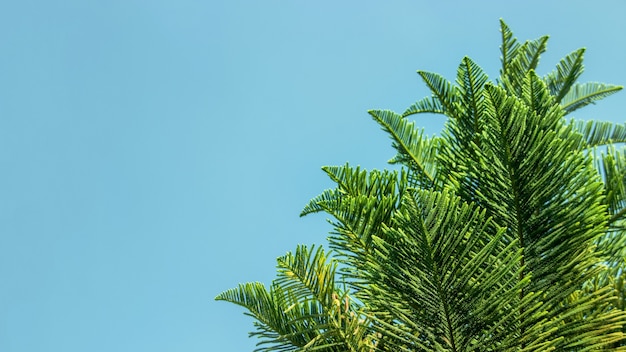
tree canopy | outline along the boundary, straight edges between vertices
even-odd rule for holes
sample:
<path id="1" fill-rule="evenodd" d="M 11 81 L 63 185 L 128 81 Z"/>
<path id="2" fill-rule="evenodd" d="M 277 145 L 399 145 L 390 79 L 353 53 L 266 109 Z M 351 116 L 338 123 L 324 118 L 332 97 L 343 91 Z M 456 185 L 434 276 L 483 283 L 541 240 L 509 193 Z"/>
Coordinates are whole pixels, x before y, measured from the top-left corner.
<path id="1" fill-rule="evenodd" d="M 604 83 L 579 83 L 585 49 L 579 49 L 565 56 L 551 73 L 541 77 L 535 71 L 548 40 L 547 36 L 520 43 L 502 20 L 501 69 L 495 82 L 469 57 L 462 58 L 454 83 L 433 72 L 417 71 L 433 95 L 417 101 L 402 113 L 377 109 L 368 112 L 389 136 L 397 153 L 389 162 L 400 166 L 399 170 L 368 171 L 350 165 L 322 167 L 337 187 L 324 191 L 305 206 L 301 215 L 323 212 L 333 217 L 328 250 L 314 246 L 302 246 L 278 259 L 277 277 L 268 288 L 260 283 L 246 283 L 222 293 L 215 298 L 243 306 L 255 320 L 252 335 L 260 338 L 258 351 L 558 351 L 624 350 L 625 291 L 623 283 L 626 197 L 626 124 L 568 119 L 570 113 L 619 91 L 623 87 Z M 448 118 L 442 134 L 428 137 L 410 118 L 423 113 L 443 114 Z"/>

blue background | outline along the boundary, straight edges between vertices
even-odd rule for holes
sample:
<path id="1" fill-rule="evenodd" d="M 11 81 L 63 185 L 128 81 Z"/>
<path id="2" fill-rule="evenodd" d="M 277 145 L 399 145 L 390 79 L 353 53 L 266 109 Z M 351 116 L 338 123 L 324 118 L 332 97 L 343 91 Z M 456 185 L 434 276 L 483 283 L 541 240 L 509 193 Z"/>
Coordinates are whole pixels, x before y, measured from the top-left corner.
<path id="1" fill-rule="evenodd" d="M 499 18 L 504 18 L 520 40 L 552 35 L 538 73 L 549 73 L 561 57 L 585 45 L 587 71 L 580 79 L 626 85 L 626 1 L 466 1 L 164 1 L 45 1 L 1 1 L 0 14 L 0 352 L 78 351 L 250 351 L 257 341 L 246 337 L 252 323 L 237 306 L 212 300 L 218 293 L 247 281 L 272 281 L 276 258 L 300 244 L 323 243 L 330 228 L 322 214 L 301 218 L 297 215 L 309 199 L 332 185 L 319 167 L 349 162 L 368 168 L 383 168 L 394 153 L 387 137 L 365 112 L 374 107 L 400 111 L 429 93 L 414 72 L 418 69 L 438 72 L 452 80 L 462 56 L 471 56 L 493 79 L 499 74 Z M 626 93 L 622 92 L 575 114 L 576 118 L 625 121 Z M 424 115 L 418 121 L 431 134 L 440 131 L 443 117 Z"/>

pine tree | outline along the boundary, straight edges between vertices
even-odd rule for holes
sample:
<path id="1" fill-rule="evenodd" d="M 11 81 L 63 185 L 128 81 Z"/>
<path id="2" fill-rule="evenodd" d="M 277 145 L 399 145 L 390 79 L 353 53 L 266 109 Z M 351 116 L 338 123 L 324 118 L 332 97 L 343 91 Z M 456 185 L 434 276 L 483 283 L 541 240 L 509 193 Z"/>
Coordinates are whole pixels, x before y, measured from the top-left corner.
<path id="1" fill-rule="evenodd" d="M 347 165 L 322 168 L 338 186 L 321 193 L 304 208 L 302 215 L 324 212 L 333 217 L 329 252 L 319 247 L 299 246 L 295 252 L 278 258 L 278 277 L 268 288 L 259 283 L 246 283 L 215 297 L 243 306 L 255 320 L 256 331 L 250 334 L 261 338 L 258 351 L 551 351 L 625 350 L 625 291 L 624 287 L 626 204 L 626 148 L 615 146 L 626 142 L 626 124 L 568 120 L 565 115 L 621 90 L 620 86 L 598 83 L 576 83 L 583 70 L 583 49 L 576 50 L 561 60 L 554 71 L 540 78 L 535 71 L 549 37 L 519 43 L 502 20 L 501 71 L 495 83 L 468 56 L 462 59 L 454 83 L 435 73 L 417 71 L 433 94 L 416 102 L 401 114 L 385 110 L 373 110 L 368 113 L 388 133 L 398 154 L 389 161 L 401 166 L 400 171 L 368 171 Z M 448 119 L 441 135 L 429 137 L 408 118 L 423 113 L 444 114 Z"/>

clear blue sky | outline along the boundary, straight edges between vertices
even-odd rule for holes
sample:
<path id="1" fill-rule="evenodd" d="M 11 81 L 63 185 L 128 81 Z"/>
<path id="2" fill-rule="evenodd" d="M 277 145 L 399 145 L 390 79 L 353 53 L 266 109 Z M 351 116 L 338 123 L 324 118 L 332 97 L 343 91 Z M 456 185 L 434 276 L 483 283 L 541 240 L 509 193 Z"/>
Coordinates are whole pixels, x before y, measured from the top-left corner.
<path id="1" fill-rule="evenodd" d="M 549 72 L 561 57 L 582 46 L 587 47 L 585 80 L 626 85 L 626 1 L 491 1 L 268 1 L 132 0 L 82 1 L 23 0 L 2 2 L 0 9 L 0 352 L 251 351 L 256 341 L 246 337 L 253 325 L 237 306 L 212 300 L 218 293 L 246 281 L 272 281 L 276 258 L 300 244 L 323 243 L 330 228 L 322 214 L 299 219 L 298 213 L 310 198 L 332 185 L 320 170 L 321 165 L 351 163 L 368 168 L 383 168 L 393 153 L 388 139 L 366 113 L 369 108 L 387 108 L 400 111 L 428 93 L 414 72 L 419 69 L 437 72 L 452 79 L 462 56 L 470 56 L 495 78 L 499 62 L 499 18 L 504 18 L 521 40 L 551 34 L 539 73 Z M 626 91 L 576 113 L 576 117 L 624 122 L 626 107 Z M 437 133 L 443 119 L 426 115 L 418 121 L 431 133 Z"/>

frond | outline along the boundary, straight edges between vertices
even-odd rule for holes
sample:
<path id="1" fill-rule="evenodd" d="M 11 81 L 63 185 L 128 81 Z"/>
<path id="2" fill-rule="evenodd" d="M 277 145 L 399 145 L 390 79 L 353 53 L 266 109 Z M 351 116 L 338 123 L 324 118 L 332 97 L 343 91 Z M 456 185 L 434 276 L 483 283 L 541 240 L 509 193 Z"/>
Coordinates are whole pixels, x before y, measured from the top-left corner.
<path id="1" fill-rule="evenodd" d="M 475 140 L 476 136 L 482 132 L 482 127 L 479 118 L 483 98 L 484 84 L 488 81 L 488 77 L 478 65 L 468 57 L 464 57 L 457 71 L 457 79 L 458 91 L 461 97 L 462 112 L 455 122 L 467 137 L 472 140 Z"/>
<path id="2" fill-rule="evenodd" d="M 508 92 L 516 96 L 521 96 L 521 91 L 524 79 L 530 70 L 535 70 L 539 62 L 540 56 L 546 49 L 547 42 L 549 38 L 547 35 L 534 40 L 527 41 L 516 50 L 514 55 L 509 62 L 506 68 L 500 71 L 505 74 L 500 77 L 500 81 Z"/>
<path id="3" fill-rule="evenodd" d="M 415 114 L 424 113 L 445 114 L 445 109 L 442 104 L 436 97 L 432 96 L 433 97 L 426 97 L 420 100 L 413 104 L 407 109 L 403 112 L 402 116 L 405 117 Z"/>
<path id="4" fill-rule="evenodd" d="M 479 66 L 468 58 L 464 58 L 457 72 L 457 91 L 461 94 L 457 118 L 449 119 L 445 126 L 437 160 L 439 165 L 438 181 L 451 189 L 458 189 L 460 180 L 466 171 L 463 164 L 457 158 L 459 153 L 477 148 L 480 149 L 480 141 L 484 126 L 483 116 L 485 87 L 488 78 Z"/>
<path id="5" fill-rule="evenodd" d="M 550 130 L 554 130 L 556 125 L 561 122 L 563 114 L 549 113 L 551 110 L 555 110 L 557 107 L 554 96 L 551 95 L 545 83 L 536 74 L 534 70 L 530 70 L 526 75 L 522 82 L 521 96 L 520 97 L 527 107 L 536 114 L 544 118 L 540 121 L 542 129 Z"/>
<path id="6" fill-rule="evenodd" d="M 605 200 L 610 215 L 609 224 L 615 231 L 622 230 L 626 230 L 624 227 L 626 220 L 626 148 L 616 149 L 613 145 L 609 145 L 605 153 L 600 153 L 600 158 L 597 162 L 597 166 L 604 180 Z"/>
<path id="7" fill-rule="evenodd" d="M 502 66 L 500 72 L 501 77 L 505 77 L 508 76 L 508 69 L 511 64 L 512 59 L 517 55 L 517 51 L 520 45 L 517 41 L 512 32 L 506 23 L 501 19 L 500 19 L 502 42 L 500 49 L 501 51 L 501 62 Z"/>
<path id="8" fill-rule="evenodd" d="M 388 163 L 395 164 L 399 163 L 406 166 L 411 172 L 411 176 L 415 181 L 412 185 L 427 188 L 432 187 L 434 182 L 436 169 L 435 167 L 436 153 L 438 149 L 438 139 L 425 137 L 422 131 L 415 129 L 415 122 L 410 122 L 403 116 L 388 110 L 372 110 L 368 112 L 373 118 L 377 122 L 381 125 L 382 129 L 388 133 L 393 141 L 393 146 L 399 153 Z"/>
<path id="9" fill-rule="evenodd" d="M 606 121 L 594 121 L 572 120 L 570 123 L 575 131 L 581 134 L 585 143 L 585 148 L 592 148 L 615 143 L 626 143 L 626 123 L 622 124 L 618 124 Z"/>
<path id="10" fill-rule="evenodd" d="M 407 186 L 406 172 L 402 171 L 399 173 L 386 170 L 382 171 L 374 170 L 369 173 L 359 167 L 353 168 L 348 164 L 341 166 L 325 166 L 321 168 L 338 186 L 334 189 L 329 189 L 314 198 L 305 206 L 300 215 L 301 216 L 322 211 L 330 212 L 336 205 L 338 207 L 344 197 L 363 195 L 369 197 L 380 198 L 397 194 L 401 194 Z M 399 198 L 397 195 L 395 198 L 399 204 Z"/>
<path id="11" fill-rule="evenodd" d="M 418 73 L 429 88 L 434 96 L 440 103 L 444 113 L 448 116 L 455 118 L 459 115 L 457 104 L 459 103 L 459 95 L 456 87 L 451 83 L 439 74 L 423 71 L 418 71 Z"/>
<path id="12" fill-rule="evenodd" d="M 464 57 L 457 71 L 457 84 L 460 88 L 458 90 L 462 98 L 464 109 L 466 114 L 477 114 L 479 110 L 479 106 L 483 97 L 482 92 L 485 84 L 488 80 L 488 76 L 484 72 L 481 67 L 468 57 Z"/>
<path id="13" fill-rule="evenodd" d="M 575 351 L 583 349 L 595 351 L 600 350 L 624 350 L 615 348 L 615 344 L 623 340 L 622 327 L 624 320 L 624 312 L 614 308 L 613 302 L 615 295 L 614 288 L 608 285 L 585 293 L 581 290 L 575 292 L 568 301 L 567 305 L 576 307 L 565 312 L 562 318 L 564 322 L 559 328 L 559 335 L 563 336 L 564 340 L 562 349 L 568 351 Z"/>
<path id="14" fill-rule="evenodd" d="M 578 78 L 582 73 L 584 68 L 583 63 L 583 56 L 586 49 L 582 48 L 571 53 L 561 60 L 554 71 L 545 76 L 544 79 L 547 85 L 551 95 L 555 97 L 555 102 L 560 102 L 574 84 Z"/>
<path id="15" fill-rule="evenodd" d="M 275 307 L 271 296 L 262 283 L 255 282 L 251 283 L 241 284 L 236 288 L 225 291 L 218 295 L 215 299 L 218 300 L 230 302 L 248 309 L 252 315 L 266 316 L 270 316 L 269 312 L 273 313 Z"/>
<path id="16" fill-rule="evenodd" d="M 621 90 L 624 87 L 616 85 L 592 82 L 581 84 L 574 84 L 560 102 L 564 110 L 568 113 L 572 112 L 587 105 L 596 103 L 595 101 L 600 100 Z"/>
<path id="17" fill-rule="evenodd" d="M 381 170 L 373 170 L 370 172 L 359 167 L 353 168 L 347 164 L 343 166 L 326 166 L 322 168 L 335 183 L 336 181 L 338 191 L 343 194 L 352 196 L 363 195 L 373 197 L 379 197 L 392 194 L 396 192 L 401 192 L 407 186 L 402 182 L 402 178 L 398 178 L 398 171 Z"/>
<path id="18" fill-rule="evenodd" d="M 278 276 L 274 283 L 282 288 L 282 290 L 290 293 L 294 302 L 304 301 L 313 298 L 327 308 L 331 305 L 335 291 L 335 274 L 337 267 L 337 262 L 330 262 L 322 247 L 318 247 L 316 251 L 314 245 L 310 248 L 301 245 L 296 248 L 294 255 L 290 252 L 284 256 L 277 258 Z"/>
<path id="19" fill-rule="evenodd" d="M 304 207 L 300 214 L 300 217 L 306 216 L 306 215 L 323 211 L 327 209 L 322 205 L 331 203 L 336 201 L 341 198 L 342 194 L 338 189 L 326 189 L 319 195 L 310 200 L 308 204 Z"/>
<path id="20" fill-rule="evenodd" d="M 522 70 L 517 71 L 519 76 L 524 77 L 520 73 L 526 73 L 531 70 L 536 70 L 539 63 L 540 55 L 546 51 L 547 42 L 550 36 L 543 36 L 534 40 L 528 40 L 517 50 L 516 55 L 513 59 L 511 64 L 513 69 L 515 69 L 517 64 Z"/>
<path id="21" fill-rule="evenodd" d="M 275 350 L 288 351 L 294 351 L 303 346 L 311 339 L 315 337 L 315 334 L 293 319 L 297 309 L 287 313 L 285 307 L 281 307 L 276 300 L 276 295 L 280 296 L 283 292 L 268 291 L 262 283 L 252 283 L 240 284 L 237 288 L 228 290 L 219 295 L 214 299 L 226 301 L 242 306 L 248 310 L 245 314 L 255 318 L 254 326 L 256 330 L 249 335 L 258 337 L 262 339 L 257 346 L 269 345 L 269 347 L 261 347 L 255 351 L 271 351 Z M 308 314 L 312 316 L 319 313 L 316 306 L 302 306 L 308 308 Z"/>

